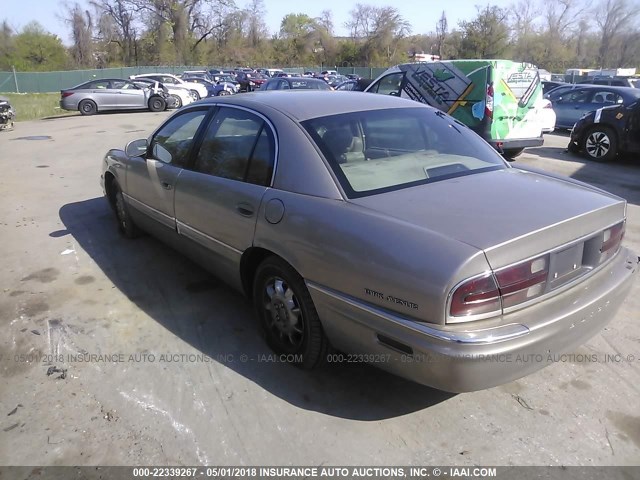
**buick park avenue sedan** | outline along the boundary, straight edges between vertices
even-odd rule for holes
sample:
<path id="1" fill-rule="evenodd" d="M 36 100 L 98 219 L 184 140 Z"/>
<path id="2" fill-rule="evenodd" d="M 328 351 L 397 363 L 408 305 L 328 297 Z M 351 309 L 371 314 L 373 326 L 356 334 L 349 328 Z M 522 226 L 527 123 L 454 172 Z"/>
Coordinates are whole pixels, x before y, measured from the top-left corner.
<path id="1" fill-rule="evenodd" d="M 629 291 L 639 258 L 621 245 L 626 223 L 625 200 L 571 179 L 514 168 L 475 133 L 446 114 L 420 103 L 391 96 L 319 92 L 266 92 L 209 99 L 187 106 L 171 116 L 149 137 L 108 152 L 102 163 L 102 185 L 124 235 L 131 238 L 144 229 L 209 269 L 251 298 L 268 344 L 277 352 L 295 354 L 303 368 L 312 368 L 325 361 L 330 350 L 360 355 L 379 367 L 423 384 L 454 392 L 482 389 L 508 382 L 544 366 L 546 362 L 516 362 L 516 356 L 557 355 L 571 351 L 600 331 L 611 319 Z M 514 361 L 486 361 L 501 356 Z"/>

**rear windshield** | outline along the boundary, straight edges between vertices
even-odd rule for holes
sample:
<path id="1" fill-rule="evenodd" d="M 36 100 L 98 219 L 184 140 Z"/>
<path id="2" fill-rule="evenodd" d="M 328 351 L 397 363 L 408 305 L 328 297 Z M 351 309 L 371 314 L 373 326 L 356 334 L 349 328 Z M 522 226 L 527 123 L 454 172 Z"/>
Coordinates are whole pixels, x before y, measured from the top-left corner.
<path id="1" fill-rule="evenodd" d="M 462 124 L 440 111 L 426 107 L 365 111 L 318 118 L 305 121 L 303 125 L 323 152 L 349 198 L 361 197 L 460 176 L 508 167 L 500 155 L 475 133 Z"/>

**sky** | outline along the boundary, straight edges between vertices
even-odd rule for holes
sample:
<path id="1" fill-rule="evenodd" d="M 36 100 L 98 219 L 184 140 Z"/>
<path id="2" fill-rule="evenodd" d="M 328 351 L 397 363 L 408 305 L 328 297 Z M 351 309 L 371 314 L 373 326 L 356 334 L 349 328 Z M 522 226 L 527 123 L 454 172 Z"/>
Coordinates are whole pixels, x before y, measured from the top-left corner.
<path id="1" fill-rule="evenodd" d="M 450 30 L 461 20 L 469 20 L 475 16 L 477 4 L 485 5 L 487 0 L 447 0 L 446 3 L 414 0 L 324 0 L 301 2 L 289 0 L 264 0 L 266 10 L 265 21 L 271 33 L 277 32 L 283 17 L 290 13 L 302 13 L 318 18 L 323 10 L 330 10 L 333 16 L 334 33 L 339 36 L 347 36 L 348 32 L 343 24 L 351 18 L 349 13 L 357 3 L 376 6 L 394 6 L 404 18 L 412 24 L 412 34 L 423 34 L 435 30 L 435 25 L 444 8 L 446 12 Z M 61 18 L 63 9 L 61 0 L 0 0 L 0 21 L 6 19 L 14 30 L 19 30 L 32 20 L 36 20 L 49 31 L 59 36 L 66 45 L 70 43 L 68 27 Z M 510 4 L 513 0 L 491 0 L 490 4 L 504 7 Z M 248 0 L 236 0 L 236 5 L 241 8 L 249 4 Z M 77 0 L 81 4 L 87 4 L 86 0 Z M 69 4 L 75 0 L 68 0 Z"/>

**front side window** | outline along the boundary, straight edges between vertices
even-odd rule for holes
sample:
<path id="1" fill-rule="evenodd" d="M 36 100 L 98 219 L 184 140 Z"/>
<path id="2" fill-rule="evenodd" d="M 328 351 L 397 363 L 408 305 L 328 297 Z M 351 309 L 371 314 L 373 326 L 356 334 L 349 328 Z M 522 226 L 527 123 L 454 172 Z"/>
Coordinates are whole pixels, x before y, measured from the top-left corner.
<path id="1" fill-rule="evenodd" d="M 262 118 L 243 110 L 232 108 L 221 108 L 214 118 L 205 135 L 197 155 L 194 167 L 195 171 L 215 176 L 267 186 L 270 182 L 273 170 L 275 154 L 275 145 L 272 131 Z"/>
<path id="2" fill-rule="evenodd" d="M 375 93 L 383 94 L 387 94 L 391 95 L 400 96 L 401 89 L 401 85 L 404 78 L 404 72 L 400 72 L 392 74 L 383 77 L 373 89 Z"/>
<path id="3" fill-rule="evenodd" d="M 150 145 L 153 157 L 165 163 L 183 167 L 186 163 L 188 153 L 198 130 L 208 110 L 193 110 L 173 118 L 156 133 Z"/>
<path id="4" fill-rule="evenodd" d="M 443 113 L 429 108 L 400 108 L 351 113 L 313 119 L 303 122 L 304 127 L 318 145 L 338 178 L 347 196 L 355 198 L 485 171 L 509 168 L 497 152 L 470 129 Z"/>
<path id="5" fill-rule="evenodd" d="M 86 88 L 91 89 L 107 89 L 111 88 L 110 85 L 110 81 L 108 80 L 96 80 L 86 85 Z"/>

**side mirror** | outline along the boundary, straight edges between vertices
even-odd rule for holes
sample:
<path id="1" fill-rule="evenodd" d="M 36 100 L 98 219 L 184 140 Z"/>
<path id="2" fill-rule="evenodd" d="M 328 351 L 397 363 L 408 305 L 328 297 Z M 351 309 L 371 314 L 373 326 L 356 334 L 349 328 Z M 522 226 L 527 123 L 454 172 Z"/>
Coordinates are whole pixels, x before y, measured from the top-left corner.
<path id="1" fill-rule="evenodd" d="M 133 157 L 140 157 L 145 155 L 148 148 L 148 144 L 147 139 L 138 139 L 132 141 L 127 144 L 125 148 L 125 152 L 128 156 Z"/>

